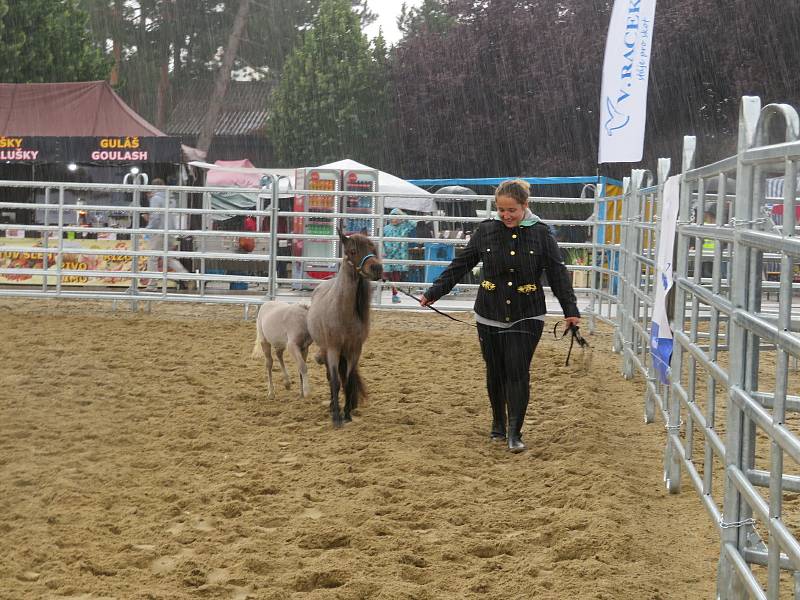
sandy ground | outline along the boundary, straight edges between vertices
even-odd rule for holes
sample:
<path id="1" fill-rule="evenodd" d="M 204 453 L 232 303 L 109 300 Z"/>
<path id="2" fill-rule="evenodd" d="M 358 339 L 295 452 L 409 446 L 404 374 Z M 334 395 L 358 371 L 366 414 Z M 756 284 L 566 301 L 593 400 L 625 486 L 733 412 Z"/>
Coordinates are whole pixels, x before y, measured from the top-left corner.
<path id="1" fill-rule="evenodd" d="M 567 344 L 545 337 L 535 357 L 532 401 L 523 437 L 532 450 L 515 456 L 488 440 L 490 414 L 475 331 L 432 314 L 377 312 L 361 365 L 372 396 L 351 425 L 334 432 L 325 405 L 327 393 L 323 368 L 311 364 L 313 399 L 302 401 L 279 385 L 277 401 L 267 401 L 263 365 L 249 359 L 254 337 L 254 322 L 243 322 L 241 308 L 156 305 L 151 315 L 111 311 L 110 304 L 0 300 L 0 598 L 151 599 L 216 598 L 399 599 L 486 598 L 708 599 L 713 595 L 718 546 L 713 527 L 692 490 L 670 497 L 662 484 L 663 425 L 643 425 L 642 381 L 623 381 L 607 330 L 589 337 L 594 353 L 564 368 Z"/>

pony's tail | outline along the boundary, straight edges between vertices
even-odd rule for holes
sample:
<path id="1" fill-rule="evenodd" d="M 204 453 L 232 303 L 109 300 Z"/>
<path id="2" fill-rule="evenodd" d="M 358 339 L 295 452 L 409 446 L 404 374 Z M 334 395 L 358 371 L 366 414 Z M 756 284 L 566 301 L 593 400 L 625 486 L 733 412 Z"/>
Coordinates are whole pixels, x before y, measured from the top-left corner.
<path id="1" fill-rule="evenodd" d="M 251 355 L 251 359 L 262 359 L 265 357 L 263 349 L 261 344 L 263 340 L 263 335 L 261 331 L 260 325 L 257 321 L 257 335 Z"/>

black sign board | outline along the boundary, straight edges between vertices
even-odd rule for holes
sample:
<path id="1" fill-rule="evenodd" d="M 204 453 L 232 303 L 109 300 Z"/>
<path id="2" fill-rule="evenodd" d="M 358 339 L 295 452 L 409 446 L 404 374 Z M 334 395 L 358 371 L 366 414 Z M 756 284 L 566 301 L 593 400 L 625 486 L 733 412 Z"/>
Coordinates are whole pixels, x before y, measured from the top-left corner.
<path id="1" fill-rule="evenodd" d="M 0 136 L 0 162 L 26 163 L 30 164 L 39 163 L 116 164 L 159 163 L 179 163 L 181 159 L 180 138 L 163 136 L 95 137 L 48 137 L 14 136 Z"/>

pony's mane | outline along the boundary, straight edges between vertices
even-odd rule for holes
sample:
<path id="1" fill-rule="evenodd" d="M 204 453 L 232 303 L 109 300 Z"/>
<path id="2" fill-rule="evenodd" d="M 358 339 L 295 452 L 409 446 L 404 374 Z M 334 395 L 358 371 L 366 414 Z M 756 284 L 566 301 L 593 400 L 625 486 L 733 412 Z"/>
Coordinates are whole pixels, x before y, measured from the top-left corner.
<path id="1" fill-rule="evenodd" d="M 355 304 L 355 309 L 356 315 L 362 323 L 368 324 L 369 316 L 370 292 L 370 283 L 361 276 L 357 276 Z M 368 237 L 361 234 L 356 233 L 349 236 L 349 240 L 354 244 L 356 252 L 361 255 L 376 251 L 374 245 Z"/>
<path id="2" fill-rule="evenodd" d="M 364 278 L 359 276 L 356 289 L 355 308 L 356 314 L 361 322 L 367 324 L 369 317 L 370 291 L 370 283 Z"/>

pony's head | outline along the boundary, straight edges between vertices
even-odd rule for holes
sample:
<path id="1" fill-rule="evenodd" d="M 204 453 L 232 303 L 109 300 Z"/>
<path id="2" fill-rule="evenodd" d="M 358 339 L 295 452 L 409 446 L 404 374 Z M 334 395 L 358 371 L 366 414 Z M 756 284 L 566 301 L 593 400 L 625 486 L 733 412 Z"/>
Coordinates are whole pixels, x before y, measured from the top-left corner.
<path id="1" fill-rule="evenodd" d="M 345 235 L 340 226 L 338 231 L 342 245 L 342 251 L 344 260 L 353 267 L 358 275 L 373 280 L 377 280 L 381 278 L 383 271 L 382 263 L 380 259 L 377 255 L 377 250 L 374 244 L 367 236 L 357 233 L 349 235 Z"/>

